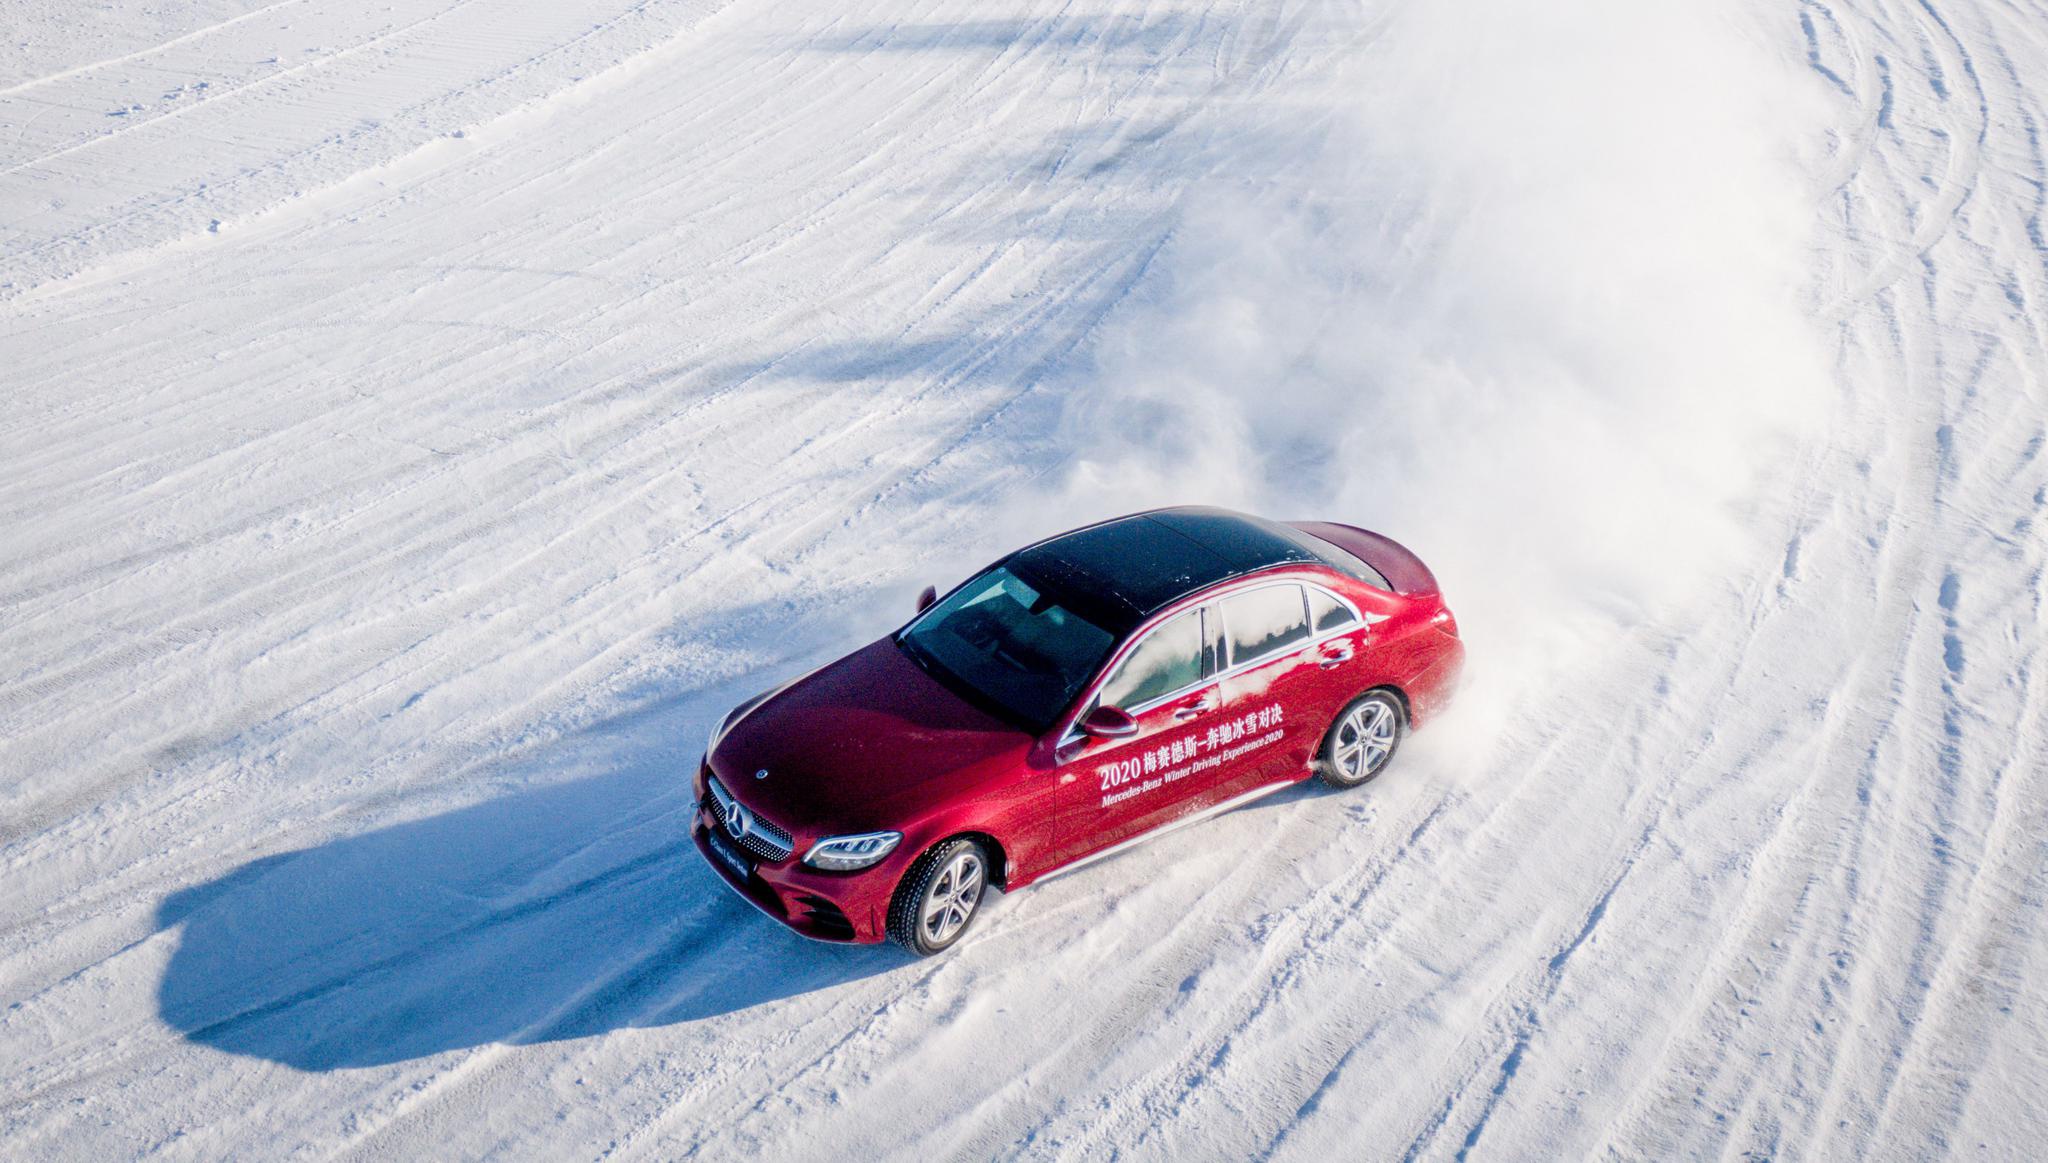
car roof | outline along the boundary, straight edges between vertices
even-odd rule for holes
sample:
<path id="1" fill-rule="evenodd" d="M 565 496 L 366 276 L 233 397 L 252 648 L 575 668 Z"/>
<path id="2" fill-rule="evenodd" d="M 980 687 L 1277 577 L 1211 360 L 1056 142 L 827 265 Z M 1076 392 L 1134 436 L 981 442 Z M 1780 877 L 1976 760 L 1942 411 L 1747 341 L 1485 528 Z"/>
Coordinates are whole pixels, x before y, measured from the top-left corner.
<path id="1" fill-rule="evenodd" d="M 1119 635 L 1178 600 L 1222 582 L 1270 567 L 1292 564 L 1329 564 L 1310 536 L 1276 522 L 1221 508 L 1181 507 L 1134 514 L 1065 533 L 1020 550 L 1004 562 L 1014 573 L 1067 602 Z"/>

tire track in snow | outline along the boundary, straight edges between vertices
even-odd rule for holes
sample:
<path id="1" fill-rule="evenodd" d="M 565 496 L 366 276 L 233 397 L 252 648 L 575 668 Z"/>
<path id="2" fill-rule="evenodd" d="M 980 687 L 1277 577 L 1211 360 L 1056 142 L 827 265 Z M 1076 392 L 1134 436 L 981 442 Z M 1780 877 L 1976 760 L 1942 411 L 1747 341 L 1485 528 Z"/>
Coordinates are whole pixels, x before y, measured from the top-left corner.
<path id="1" fill-rule="evenodd" d="M 415 33 L 480 0 L 447 0 L 444 6 L 409 23 L 398 25 L 341 49 L 318 56 L 304 64 L 284 67 L 219 93 L 209 91 L 191 101 L 178 102 L 160 113 L 134 120 L 124 117 L 119 125 L 64 146 L 0 168 L 0 177 L 9 176 L 97 146 L 118 147 L 122 137 L 200 112 L 213 113 L 207 106 L 248 97 L 274 84 L 286 84 L 378 47 L 386 42 Z"/>
<path id="2" fill-rule="evenodd" d="M 385 53 L 323 86 L 307 86 L 328 60 L 349 60 L 392 39 L 402 40 L 469 6 L 496 0 L 455 0 L 427 17 L 306 63 L 285 68 L 230 91 L 178 103 L 158 117 L 77 143 L 0 173 L 16 179 L 0 192 L 28 200 L 37 188 L 67 178 L 63 167 L 32 175 L 38 167 L 137 133 L 150 139 L 130 152 L 166 154 L 150 165 L 152 186 L 139 196 L 118 200 L 135 182 L 84 183 L 77 190 L 105 197 L 76 207 L 79 197 L 59 201 L 54 209 L 83 223 L 27 236 L 13 251 L 12 279 L 0 283 L 0 296 L 16 297 L 91 272 L 124 269 L 168 246 L 197 243 L 227 223 L 296 202 L 377 165 L 389 164 L 540 98 L 558 95 L 649 50 L 647 44 L 621 53 L 618 45 L 648 31 L 672 38 L 704 19 L 705 7 L 693 1 L 641 0 L 594 24 L 582 24 L 569 12 L 555 12 L 556 29 L 571 35 L 529 39 L 526 56 L 506 39 L 523 22 L 477 20 L 440 42 L 418 38 L 403 70 Z M 224 171 L 186 172 L 193 156 L 162 122 L 190 116 L 209 117 L 278 80 L 289 92 L 242 115 L 220 114 L 229 120 L 203 136 L 220 141 L 280 139 L 259 162 Z M 378 85 L 413 85 L 413 101 L 369 122 L 349 116 L 348 105 L 366 99 Z M 514 48 L 511 59 L 478 63 L 448 40 Z M 480 63 L 485 71 L 458 77 L 446 71 Z M 297 116 L 278 121 L 278 105 L 296 105 Z M 452 82 L 437 89 L 435 77 Z"/>
<path id="3" fill-rule="evenodd" d="M 304 0 L 274 0 L 263 6 L 132 52 L 71 67 L 20 82 L 0 90 L 0 99 L 86 74 L 119 65 L 135 63 L 153 56 L 200 41 L 261 17 L 274 14 L 277 10 L 298 5 Z"/>

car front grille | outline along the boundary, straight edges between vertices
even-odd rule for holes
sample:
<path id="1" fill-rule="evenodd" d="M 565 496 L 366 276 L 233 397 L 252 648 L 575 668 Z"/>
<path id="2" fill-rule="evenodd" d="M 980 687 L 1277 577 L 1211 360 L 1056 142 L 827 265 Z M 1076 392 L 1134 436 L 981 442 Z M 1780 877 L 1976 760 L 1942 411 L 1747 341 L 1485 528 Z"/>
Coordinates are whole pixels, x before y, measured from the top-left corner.
<path id="1" fill-rule="evenodd" d="M 789 832 L 742 805 L 715 776 L 706 776 L 707 794 L 704 804 L 728 835 L 738 844 L 759 858 L 770 861 L 782 861 L 793 853 L 794 841 Z"/>

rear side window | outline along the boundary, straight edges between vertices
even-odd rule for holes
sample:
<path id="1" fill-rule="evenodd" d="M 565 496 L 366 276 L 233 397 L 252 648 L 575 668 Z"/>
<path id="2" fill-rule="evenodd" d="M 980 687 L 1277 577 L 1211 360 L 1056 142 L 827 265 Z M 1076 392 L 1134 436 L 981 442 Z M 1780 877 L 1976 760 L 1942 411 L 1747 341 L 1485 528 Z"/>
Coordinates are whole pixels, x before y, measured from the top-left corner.
<path id="1" fill-rule="evenodd" d="M 1126 709 L 1144 704 L 1196 683 L 1203 675 L 1203 645 L 1200 610 L 1180 615 L 1149 633 L 1129 654 L 1104 686 L 1100 698 L 1102 704 Z"/>
<path id="2" fill-rule="evenodd" d="M 1356 616 L 1350 608 L 1325 591 L 1310 586 L 1307 590 L 1310 620 L 1314 631 L 1319 634 L 1356 621 Z"/>
<path id="3" fill-rule="evenodd" d="M 1370 585 L 1389 592 L 1397 592 L 1380 571 L 1354 554 L 1331 541 L 1303 533 L 1313 553 L 1340 571 L 1351 574 Z"/>
<path id="4" fill-rule="evenodd" d="M 1219 602 L 1230 647 L 1231 665 L 1237 665 L 1277 653 L 1310 638 L 1312 633 L 1307 619 L 1302 586 L 1289 584 L 1263 587 L 1225 597 Z"/>

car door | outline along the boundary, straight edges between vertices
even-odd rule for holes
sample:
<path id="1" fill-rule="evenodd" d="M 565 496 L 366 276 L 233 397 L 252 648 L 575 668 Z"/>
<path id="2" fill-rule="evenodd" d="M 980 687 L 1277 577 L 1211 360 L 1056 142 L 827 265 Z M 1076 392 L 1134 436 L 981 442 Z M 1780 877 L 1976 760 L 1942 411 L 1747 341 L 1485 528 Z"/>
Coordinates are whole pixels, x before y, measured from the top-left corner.
<path id="1" fill-rule="evenodd" d="M 1313 731 L 1303 740 L 1310 752 L 1306 764 L 1320 744 L 1323 734 L 1346 705 L 1376 682 L 1381 669 L 1376 651 L 1376 627 L 1388 619 L 1370 606 L 1346 599 L 1323 587 L 1310 583 L 1305 586 L 1314 649 L 1308 653 L 1320 672 L 1320 678 L 1303 674 L 1290 697 L 1290 707 Z"/>
<path id="2" fill-rule="evenodd" d="M 1224 595 L 1215 602 L 1227 667 L 1219 687 L 1219 710 L 1203 728 L 1202 750 L 1223 758 L 1212 781 L 1213 799 L 1221 800 L 1278 780 L 1303 775 L 1328 719 L 1319 713 L 1330 683 L 1329 669 L 1346 664 L 1355 656 L 1316 631 L 1303 583 L 1289 581 L 1256 585 Z"/>
<path id="3" fill-rule="evenodd" d="M 1178 613 L 1147 632 L 1115 662 L 1090 706 L 1116 706 L 1130 715 L 1138 727 L 1133 735 L 1118 739 L 1076 739 L 1076 752 L 1059 768 L 1060 860 L 1072 859 L 1128 839 L 1171 819 L 1200 782 L 1192 778 L 1199 757 L 1193 745 L 1203 721 L 1220 705 L 1212 679 L 1216 664 L 1206 645 L 1202 608 Z"/>

